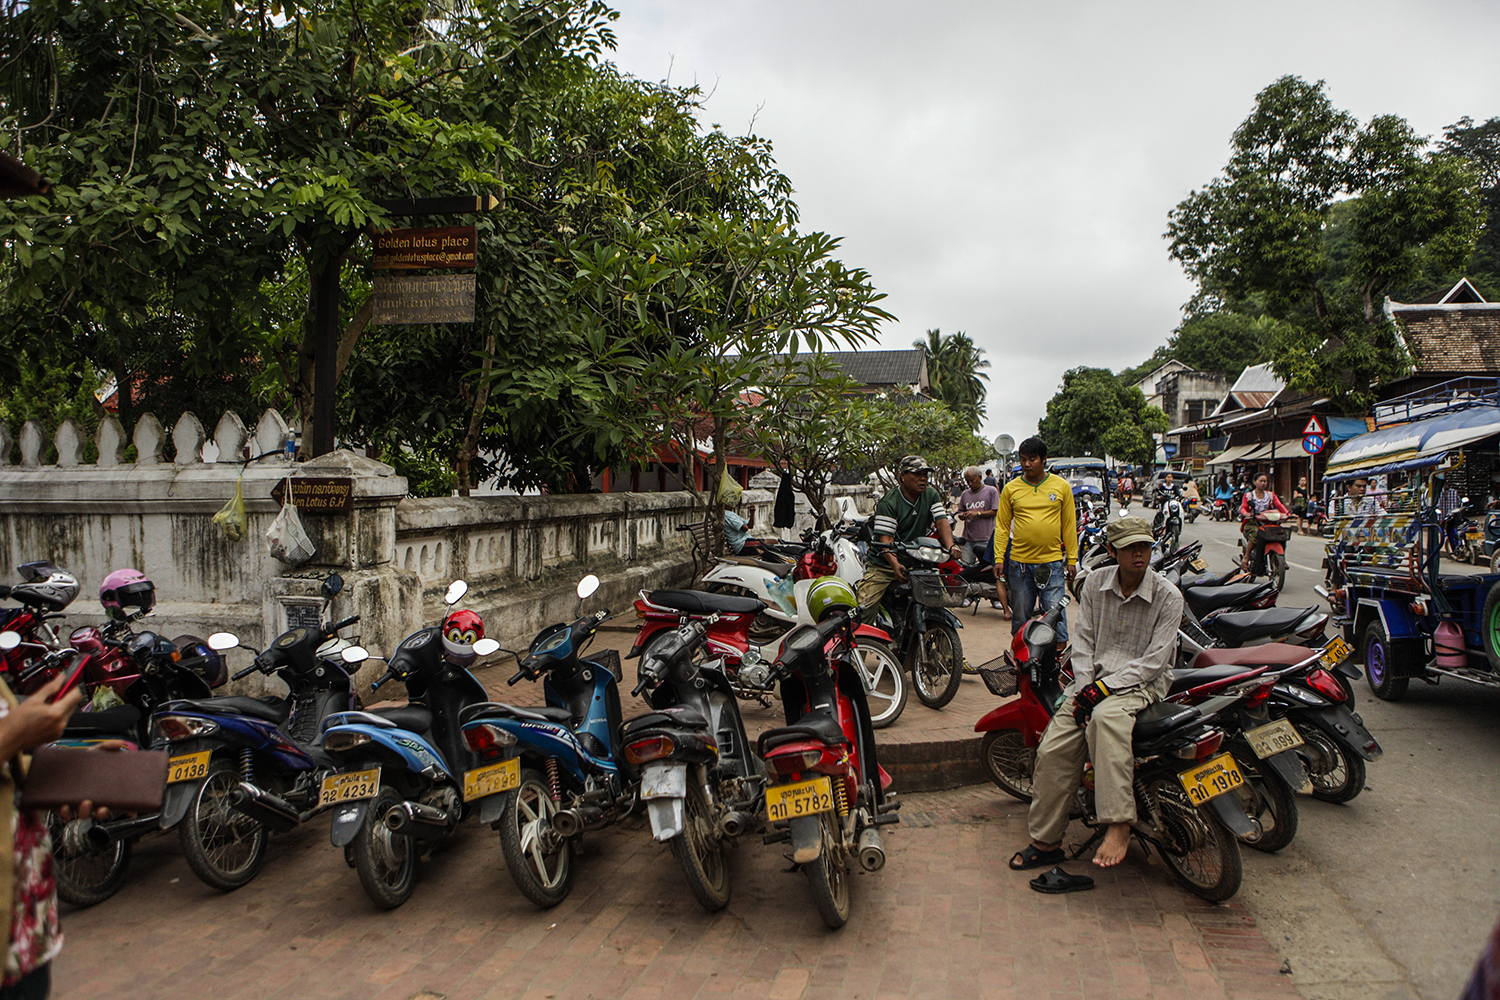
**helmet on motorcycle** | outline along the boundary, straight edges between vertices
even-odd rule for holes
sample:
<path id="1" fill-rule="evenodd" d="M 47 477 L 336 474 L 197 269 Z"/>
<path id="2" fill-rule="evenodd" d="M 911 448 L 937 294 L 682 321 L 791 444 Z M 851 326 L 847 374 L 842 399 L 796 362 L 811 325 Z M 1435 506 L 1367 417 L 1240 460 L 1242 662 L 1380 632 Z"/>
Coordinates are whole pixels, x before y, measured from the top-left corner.
<path id="1" fill-rule="evenodd" d="M 473 649 L 473 644 L 484 636 L 483 620 L 479 614 L 470 610 L 459 610 L 451 613 L 446 617 L 442 625 L 442 639 L 444 648 L 449 658 L 463 664 L 471 663 L 477 656 Z"/>
<path id="2" fill-rule="evenodd" d="M 154 606 L 154 585 L 144 574 L 134 569 L 120 569 L 106 576 L 100 587 L 99 598 L 107 616 L 116 620 L 127 620 L 134 611 L 149 612 Z"/>
<path id="3" fill-rule="evenodd" d="M 810 617 L 815 621 L 822 621 L 831 611 L 841 608 L 853 609 L 859 606 L 854 591 L 847 582 L 840 578 L 831 576 L 826 576 L 817 579 L 807 593 L 807 607 Z"/>
<path id="4" fill-rule="evenodd" d="M 10 588 L 10 597 L 26 605 L 40 606 L 49 611 L 59 611 L 68 606 L 76 597 L 80 590 L 80 585 L 72 574 L 46 563 L 31 563 L 17 568 L 28 582 Z"/>
<path id="5" fill-rule="evenodd" d="M 171 641 L 176 647 L 184 664 L 189 664 L 191 669 L 198 673 L 211 688 L 220 687 L 227 679 L 227 667 L 221 654 L 209 646 L 202 638 L 190 634 L 176 637 Z"/>

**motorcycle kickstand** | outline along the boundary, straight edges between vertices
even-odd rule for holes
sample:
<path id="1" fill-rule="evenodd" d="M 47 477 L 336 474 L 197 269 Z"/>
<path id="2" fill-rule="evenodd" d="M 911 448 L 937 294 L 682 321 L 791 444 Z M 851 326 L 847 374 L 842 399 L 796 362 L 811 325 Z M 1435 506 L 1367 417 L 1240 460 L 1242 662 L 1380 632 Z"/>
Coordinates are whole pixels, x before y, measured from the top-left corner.
<path id="1" fill-rule="evenodd" d="M 1104 829 L 1095 829 L 1089 839 L 1076 847 L 1071 856 L 1071 860 L 1077 860 L 1084 852 L 1089 850 L 1101 842 L 1107 831 L 1107 827 Z"/>

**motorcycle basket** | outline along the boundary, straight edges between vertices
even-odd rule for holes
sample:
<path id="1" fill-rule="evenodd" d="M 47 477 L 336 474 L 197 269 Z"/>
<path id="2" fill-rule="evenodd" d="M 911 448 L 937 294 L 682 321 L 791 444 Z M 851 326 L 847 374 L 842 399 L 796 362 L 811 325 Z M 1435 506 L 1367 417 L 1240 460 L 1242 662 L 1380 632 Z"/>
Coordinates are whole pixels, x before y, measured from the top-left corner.
<path id="1" fill-rule="evenodd" d="M 965 582 L 952 586 L 945 584 L 940 573 L 933 571 L 909 571 L 908 575 L 912 588 L 913 597 L 916 602 L 926 607 L 945 607 L 954 608 L 963 606 L 968 596 L 968 587 Z"/>
<path id="2" fill-rule="evenodd" d="M 1008 697 L 1018 693 L 1018 682 L 1016 668 L 1003 655 L 977 667 L 979 675 L 991 693 L 999 697 Z"/>
<path id="3" fill-rule="evenodd" d="M 1265 542 L 1285 542 L 1291 538 L 1291 528 L 1280 525 L 1262 525 L 1257 530 L 1257 540 Z"/>

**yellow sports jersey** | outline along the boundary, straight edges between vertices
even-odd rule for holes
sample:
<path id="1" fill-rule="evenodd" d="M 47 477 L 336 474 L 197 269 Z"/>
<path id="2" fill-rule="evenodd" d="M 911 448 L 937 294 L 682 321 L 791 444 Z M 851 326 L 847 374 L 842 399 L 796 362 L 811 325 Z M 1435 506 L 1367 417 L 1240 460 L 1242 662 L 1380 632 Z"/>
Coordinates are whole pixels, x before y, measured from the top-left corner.
<path id="1" fill-rule="evenodd" d="M 1076 515 L 1071 487 L 1063 478 L 1049 473 L 1039 484 L 1033 485 L 1020 476 L 1012 480 L 1000 491 L 995 534 L 995 557 L 998 562 L 1004 558 L 1007 539 L 1011 545 L 1011 558 L 1020 563 L 1035 564 L 1065 560 L 1069 565 L 1077 563 L 1078 550 Z"/>

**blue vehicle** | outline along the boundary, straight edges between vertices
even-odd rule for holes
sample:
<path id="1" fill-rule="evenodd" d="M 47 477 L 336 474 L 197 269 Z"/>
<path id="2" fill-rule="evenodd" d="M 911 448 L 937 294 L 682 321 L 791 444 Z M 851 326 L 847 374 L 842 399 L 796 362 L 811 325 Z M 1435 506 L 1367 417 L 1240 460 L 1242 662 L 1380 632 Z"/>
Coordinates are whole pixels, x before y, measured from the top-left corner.
<path id="1" fill-rule="evenodd" d="M 469 707 L 489 701 L 484 688 L 468 668 L 476 658 L 500 648 L 494 640 L 481 637 L 482 623 L 473 611 L 450 612 L 442 626 L 426 626 L 402 640 L 374 688 L 392 679 L 404 682 L 410 701 L 404 706 L 338 713 L 325 720 L 322 748 L 338 768 L 321 782 L 319 806 L 335 808 L 330 837 L 334 846 L 343 848 L 367 895 L 380 907 L 390 910 L 404 903 L 413 891 L 418 844 L 446 837 L 474 810 L 475 758 L 461 732 L 461 714 Z M 485 823 L 498 819 L 499 798 L 483 802 L 478 811 Z M 452 606 L 468 591 L 464 581 L 457 581 L 448 590 L 446 601 Z"/>
<path id="2" fill-rule="evenodd" d="M 602 828 L 624 817 L 636 805 L 638 777 L 616 758 L 622 723 L 618 684 L 621 669 L 618 653 L 612 649 L 584 658 L 583 651 L 609 613 L 604 609 L 567 624 L 555 624 L 538 634 L 510 682 L 544 679 L 545 707 L 523 709 L 500 703 L 476 706 L 464 714 L 464 732 L 470 746 L 494 768 L 509 770 L 498 823 L 503 856 L 514 883 L 529 900 L 541 907 L 551 907 L 564 900 L 572 885 L 575 842 L 586 831 Z M 589 574 L 577 585 L 580 601 L 598 590 L 598 577 Z"/>
<path id="3" fill-rule="evenodd" d="M 289 688 L 285 697 L 230 696 L 172 700 L 161 705 L 152 717 L 152 732 L 170 747 L 172 758 L 160 822 L 163 829 L 177 826 L 189 866 L 204 883 L 223 892 L 241 887 L 255 877 L 264 862 L 268 833 L 289 831 L 317 811 L 320 783 L 334 765 L 315 745 L 322 721 L 332 713 L 351 709 L 356 702 L 350 679 L 367 653 L 337 636 L 338 631 L 360 620 L 355 616 L 330 625 L 294 628 L 277 637 L 235 680 L 256 672 L 278 676 Z M 323 584 L 324 612 L 343 584 L 336 573 Z M 221 651 L 240 645 L 231 633 L 215 633 L 208 645 Z"/>

